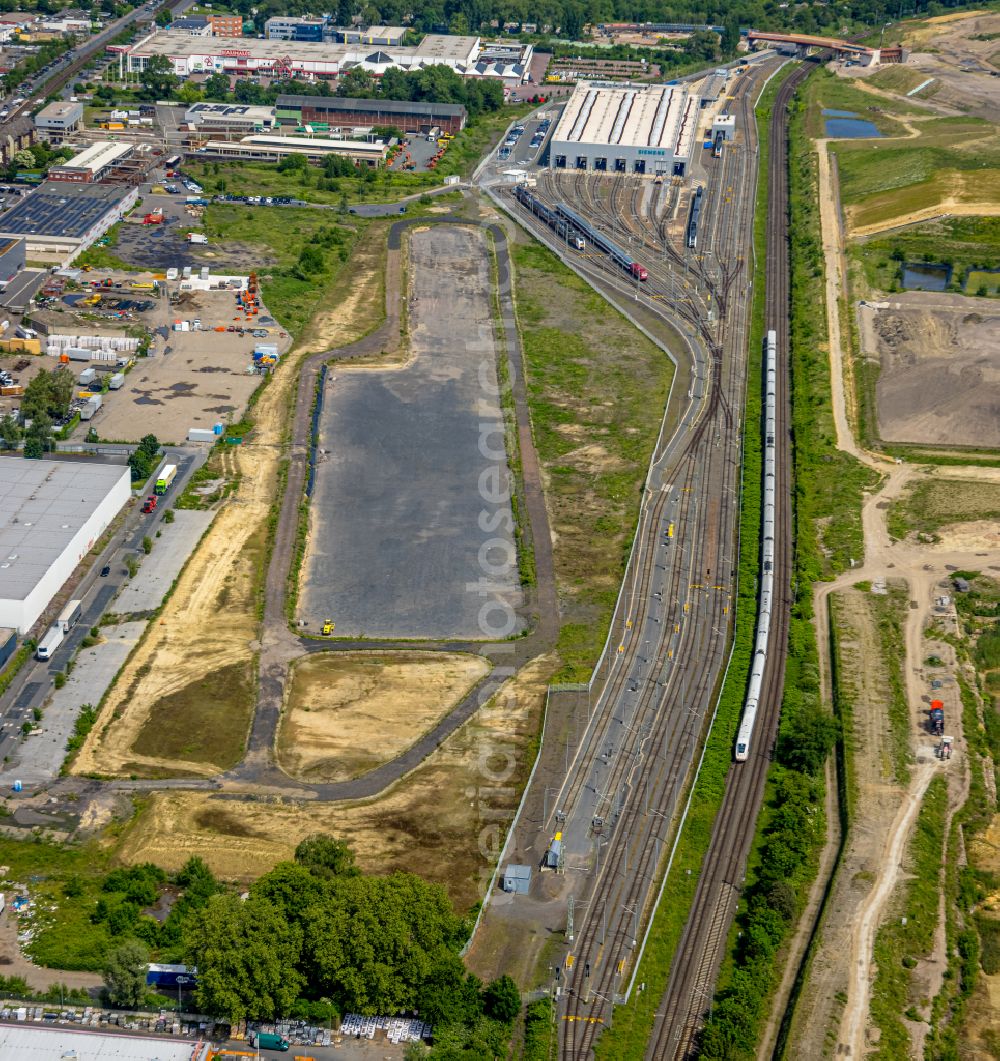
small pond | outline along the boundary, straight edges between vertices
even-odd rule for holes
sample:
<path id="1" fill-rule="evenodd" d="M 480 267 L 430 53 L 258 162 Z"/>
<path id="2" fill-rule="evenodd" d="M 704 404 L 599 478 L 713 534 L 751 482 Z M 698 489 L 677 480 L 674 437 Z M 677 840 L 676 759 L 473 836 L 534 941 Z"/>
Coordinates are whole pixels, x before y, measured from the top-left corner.
<path id="1" fill-rule="evenodd" d="M 827 137 L 834 138 L 880 138 L 881 134 L 872 122 L 858 117 L 854 112 L 830 109 L 823 109 L 822 114 L 825 119 L 825 132 Z"/>
<path id="2" fill-rule="evenodd" d="M 904 290 L 919 290 L 935 292 L 942 292 L 946 290 L 951 278 L 952 267 L 945 264 L 915 263 L 904 263 L 902 269 L 902 286 Z"/>

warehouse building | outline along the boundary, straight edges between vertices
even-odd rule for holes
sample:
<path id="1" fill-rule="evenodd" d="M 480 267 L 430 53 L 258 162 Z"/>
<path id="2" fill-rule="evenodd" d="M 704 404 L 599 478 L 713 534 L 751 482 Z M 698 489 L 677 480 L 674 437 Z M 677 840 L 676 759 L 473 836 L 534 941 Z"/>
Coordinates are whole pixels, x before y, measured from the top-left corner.
<path id="1" fill-rule="evenodd" d="M 199 132 L 212 135 L 245 135 L 270 131 L 276 126 L 275 112 L 273 108 L 258 106 L 200 102 L 193 105 L 185 111 L 184 122 L 188 127 Z"/>
<path id="2" fill-rule="evenodd" d="M 0 1057 L 30 1061 L 46 1061 L 50 1059 L 73 1059 L 77 1061 L 103 1061 L 108 1058 L 123 1061 L 206 1061 L 212 1053 L 210 1043 L 191 1040 L 178 1040 L 165 1037 L 114 1034 L 88 1029 L 17 1023 L 0 1025 Z"/>
<path id="3" fill-rule="evenodd" d="M 418 132 L 428 133 L 434 127 L 453 134 L 463 130 L 467 120 L 467 111 L 464 105 L 370 99 L 288 95 L 278 95 L 275 112 L 279 122 L 286 125 L 303 126 L 307 124 L 317 131 L 346 130 L 376 126 L 394 126 L 407 133 Z"/>
<path id="4" fill-rule="evenodd" d="M 101 181 L 117 166 L 133 155 L 133 145 L 109 141 L 97 141 L 66 162 L 49 168 L 48 179 L 52 181 L 80 183 L 89 183 Z"/>
<path id="5" fill-rule="evenodd" d="M 472 72 L 481 50 L 480 38 L 469 36 L 447 36 L 428 34 L 417 46 L 350 44 L 313 41 L 192 37 L 186 33 L 154 32 L 131 46 L 124 46 L 118 51 L 121 74 L 141 72 L 154 56 L 163 56 L 170 60 L 174 75 L 183 78 L 202 73 L 223 73 L 237 76 L 278 78 L 297 77 L 331 79 L 350 69 L 359 68 L 379 73 L 386 69 L 417 70 L 433 65 L 446 65 L 462 74 Z"/>
<path id="6" fill-rule="evenodd" d="M 28 257 L 65 265 L 99 238 L 136 203 L 138 195 L 137 187 L 101 184 L 80 184 L 46 181 L 0 218 L 0 239 L 10 240 L 23 239 Z"/>
<path id="7" fill-rule="evenodd" d="M 320 162 L 328 156 L 333 155 L 349 158 L 355 165 L 376 167 L 385 160 L 388 148 L 387 144 L 381 140 L 370 142 L 316 138 L 251 135 L 236 141 L 219 140 L 207 142 L 203 154 L 220 157 L 270 161 L 275 162 L 294 154 L 304 155 L 309 161 Z"/>
<path id="8" fill-rule="evenodd" d="M 0 291 L 4 290 L 9 282 L 26 266 L 26 256 L 25 241 L 21 239 L 0 240 Z"/>
<path id="9" fill-rule="evenodd" d="M 129 499 L 131 492 L 131 478 L 128 466 L 0 457 L 0 625 L 27 634 L 69 577 Z"/>
<path id="10" fill-rule="evenodd" d="M 656 176 L 684 174 L 691 159 L 699 115 L 699 99 L 683 86 L 589 82 L 579 82 L 566 106 L 553 134 L 550 151 L 550 168 Z"/>

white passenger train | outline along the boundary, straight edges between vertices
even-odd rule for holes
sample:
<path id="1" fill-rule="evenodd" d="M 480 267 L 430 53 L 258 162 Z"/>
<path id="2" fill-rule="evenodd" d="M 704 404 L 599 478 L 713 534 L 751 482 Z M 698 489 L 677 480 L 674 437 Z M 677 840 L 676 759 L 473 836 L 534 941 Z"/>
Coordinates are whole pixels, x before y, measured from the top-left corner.
<path id="1" fill-rule="evenodd" d="M 767 331 L 765 361 L 765 394 L 761 568 L 757 625 L 749 686 L 742 719 L 736 739 L 735 759 L 740 762 L 748 760 L 761 694 L 763 677 L 766 665 L 772 611 L 775 547 L 776 453 L 776 408 L 777 342 L 776 331 Z"/>

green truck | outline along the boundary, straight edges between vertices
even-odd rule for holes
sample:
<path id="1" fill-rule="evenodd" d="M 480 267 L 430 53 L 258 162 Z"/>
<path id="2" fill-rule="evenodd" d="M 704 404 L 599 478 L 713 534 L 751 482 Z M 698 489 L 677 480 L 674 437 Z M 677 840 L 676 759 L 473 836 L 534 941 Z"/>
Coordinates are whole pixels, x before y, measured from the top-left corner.
<path id="1" fill-rule="evenodd" d="M 282 1052 L 288 1052 L 290 1045 L 289 1041 L 278 1034 L 252 1031 L 248 1033 L 248 1044 L 255 1048 L 276 1050 Z"/>

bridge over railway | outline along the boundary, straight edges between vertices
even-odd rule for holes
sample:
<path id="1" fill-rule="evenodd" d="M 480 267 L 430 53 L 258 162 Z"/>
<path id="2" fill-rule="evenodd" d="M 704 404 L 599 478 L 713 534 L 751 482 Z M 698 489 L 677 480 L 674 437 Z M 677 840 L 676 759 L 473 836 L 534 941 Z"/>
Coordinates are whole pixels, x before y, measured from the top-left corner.
<path id="1" fill-rule="evenodd" d="M 875 48 L 845 40 L 802 34 L 784 34 L 751 30 L 746 35 L 751 48 L 757 41 L 769 44 L 789 44 L 797 46 L 804 55 L 812 49 L 830 50 L 839 58 L 847 57 L 856 61 L 863 66 L 905 63 L 908 54 L 901 46 L 879 47 Z"/>

